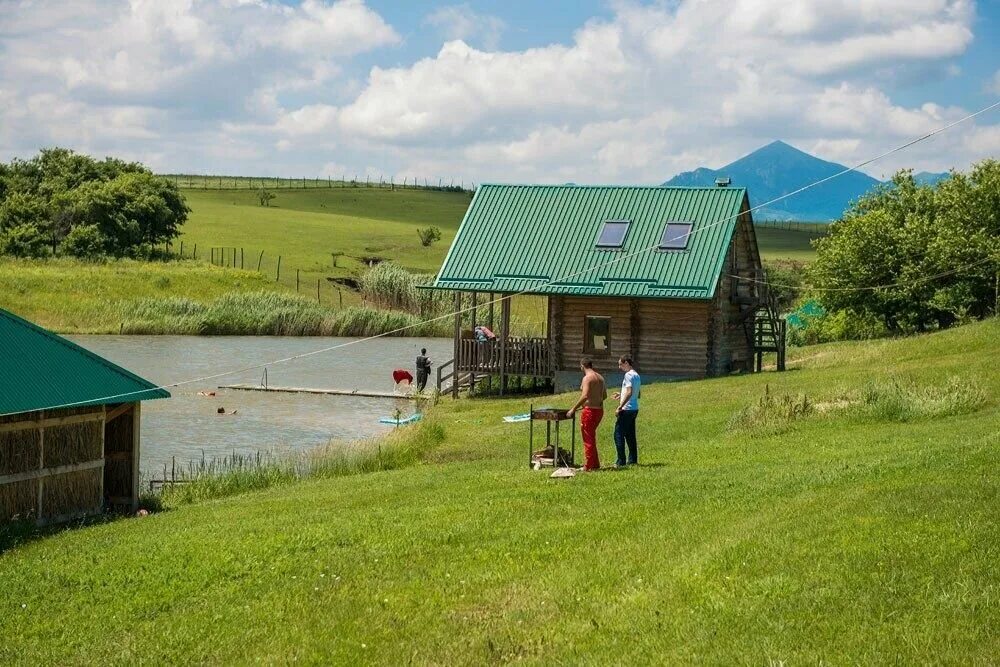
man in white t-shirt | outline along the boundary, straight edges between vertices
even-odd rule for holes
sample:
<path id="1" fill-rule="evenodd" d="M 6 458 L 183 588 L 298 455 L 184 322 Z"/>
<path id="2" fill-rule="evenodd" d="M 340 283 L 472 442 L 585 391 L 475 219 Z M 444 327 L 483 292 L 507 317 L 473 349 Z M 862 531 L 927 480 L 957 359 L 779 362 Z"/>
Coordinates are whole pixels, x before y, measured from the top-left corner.
<path id="1" fill-rule="evenodd" d="M 634 368 L 631 357 L 624 356 L 619 358 L 618 364 L 619 368 L 624 374 L 621 392 L 616 392 L 612 397 L 619 402 L 616 411 L 616 421 L 614 431 L 614 437 L 617 453 L 616 466 L 637 465 L 636 419 L 638 415 L 641 384 L 641 378 Z M 629 451 L 626 459 L 626 444 Z"/>

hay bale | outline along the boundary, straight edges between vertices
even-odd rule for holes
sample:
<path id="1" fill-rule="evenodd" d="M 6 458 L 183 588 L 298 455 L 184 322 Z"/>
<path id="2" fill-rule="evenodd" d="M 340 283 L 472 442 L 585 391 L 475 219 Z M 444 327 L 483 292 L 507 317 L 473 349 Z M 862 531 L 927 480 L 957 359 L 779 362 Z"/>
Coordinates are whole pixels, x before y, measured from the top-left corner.
<path id="1" fill-rule="evenodd" d="M 44 519 L 87 513 L 99 510 L 103 502 L 101 495 L 102 468 L 91 469 L 67 473 L 46 478 L 43 486 L 42 514 Z"/>
<path id="2" fill-rule="evenodd" d="M 0 523 L 16 520 L 33 519 L 37 517 L 38 480 L 27 480 L 8 484 L 0 485 Z"/>
<path id="3" fill-rule="evenodd" d="M 0 476 L 20 473 L 39 469 L 41 456 L 41 433 L 36 427 L 22 430 L 0 433 Z"/>
<path id="4" fill-rule="evenodd" d="M 44 467 L 49 468 L 98 460 L 103 457 L 103 423 L 98 421 L 91 421 L 81 423 L 50 427 L 45 429 L 44 450 Z"/>

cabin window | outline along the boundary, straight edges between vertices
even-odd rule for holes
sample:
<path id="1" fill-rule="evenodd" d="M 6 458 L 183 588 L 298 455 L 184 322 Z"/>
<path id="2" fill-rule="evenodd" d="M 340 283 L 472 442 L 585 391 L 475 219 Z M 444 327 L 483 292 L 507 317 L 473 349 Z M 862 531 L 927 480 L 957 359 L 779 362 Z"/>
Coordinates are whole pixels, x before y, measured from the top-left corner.
<path id="1" fill-rule="evenodd" d="M 611 318 L 602 316 L 587 316 L 585 320 L 584 353 L 599 355 L 608 355 L 610 352 L 610 326 Z"/>
<path id="2" fill-rule="evenodd" d="M 630 221 L 624 220 L 609 220 L 604 222 L 596 245 L 600 248 L 618 248 L 622 247 L 630 225 Z"/>
<path id="3" fill-rule="evenodd" d="M 692 222 L 666 222 L 658 248 L 664 250 L 682 250 L 687 248 L 691 231 L 693 226 Z"/>

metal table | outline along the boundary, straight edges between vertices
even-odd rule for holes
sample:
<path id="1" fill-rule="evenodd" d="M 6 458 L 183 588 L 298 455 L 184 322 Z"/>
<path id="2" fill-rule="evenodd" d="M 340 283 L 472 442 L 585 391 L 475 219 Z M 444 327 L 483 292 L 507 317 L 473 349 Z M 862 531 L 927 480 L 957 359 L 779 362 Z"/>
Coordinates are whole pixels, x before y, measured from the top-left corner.
<path id="1" fill-rule="evenodd" d="M 529 467 L 534 468 L 534 447 L 533 443 L 534 433 L 534 421 L 544 421 L 546 425 L 546 448 L 552 448 L 552 467 L 559 467 L 560 422 L 567 420 L 571 421 L 571 447 L 568 464 L 572 466 L 575 462 L 575 414 L 571 416 L 567 415 L 567 411 L 553 408 L 542 408 L 535 410 L 532 405 L 529 409 L 530 416 L 529 423 Z M 552 439 L 553 423 L 555 424 L 555 440 Z"/>

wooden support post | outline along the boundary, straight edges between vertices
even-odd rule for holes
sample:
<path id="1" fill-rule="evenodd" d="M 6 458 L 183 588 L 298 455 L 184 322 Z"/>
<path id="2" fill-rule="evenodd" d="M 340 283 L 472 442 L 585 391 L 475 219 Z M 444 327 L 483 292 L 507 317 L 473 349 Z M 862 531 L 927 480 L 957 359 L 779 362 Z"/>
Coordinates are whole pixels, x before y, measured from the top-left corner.
<path id="1" fill-rule="evenodd" d="M 501 301 L 501 323 L 500 346 L 500 396 L 507 394 L 507 385 L 508 381 L 507 372 L 507 344 L 509 336 L 511 297 L 504 295 Z"/>
<path id="2" fill-rule="evenodd" d="M 245 256 L 244 249 L 242 246 L 240 249 L 240 266 L 241 270 L 245 268 L 244 263 Z"/>
<path id="3" fill-rule="evenodd" d="M 277 261 L 276 278 L 276 282 L 280 281 L 281 255 L 278 255 Z"/>
<path id="4" fill-rule="evenodd" d="M 131 488 L 131 509 L 134 514 L 138 509 L 140 474 L 140 457 L 141 403 L 136 401 L 132 414 L 133 419 L 132 430 L 133 442 L 131 462 L 132 467 L 131 472 L 132 483 Z"/>
<path id="5" fill-rule="evenodd" d="M 258 261 L 257 266 L 257 271 L 259 272 L 261 268 L 262 260 L 264 254 L 264 250 L 261 250 Z"/>
<path id="6" fill-rule="evenodd" d="M 455 312 L 454 319 L 453 363 L 452 374 L 452 392 L 453 398 L 458 399 L 458 385 L 460 362 L 459 356 L 460 348 L 461 322 L 461 293 L 456 291 L 454 295 L 453 303 Z"/>
<path id="7" fill-rule="evenodd" d="M 296 291 L 299 292 L 300 286 L 300 270 L 296 268 Z"/>
<path id="8" fill-rule="evenodd" d="M 317 288 L 316 292 L 317 296 L 317 301 L 319 304 L 320 300 L 320 278 L 317 278 Z"/>
<path id="9" fill-rule="evenodd" d="M 495 293 L 489 293 L 488 328 L 492 331 L 494 331 L 495 317 Z"/>
<path id="10" fill-rule="evenodd" d="M 197 243 L 194 244 L 193 253 L 193 259 L 197 259 Z"/>

